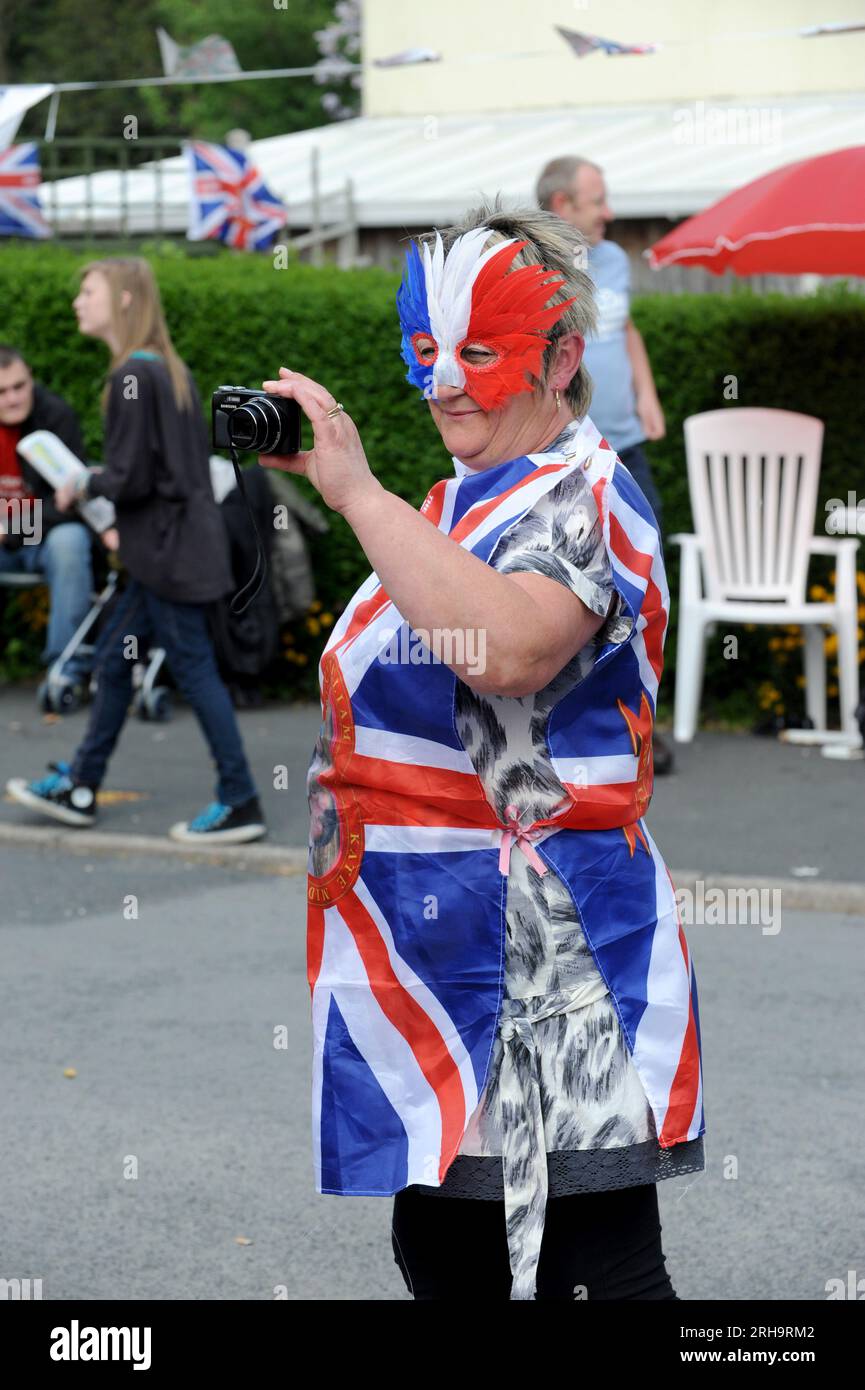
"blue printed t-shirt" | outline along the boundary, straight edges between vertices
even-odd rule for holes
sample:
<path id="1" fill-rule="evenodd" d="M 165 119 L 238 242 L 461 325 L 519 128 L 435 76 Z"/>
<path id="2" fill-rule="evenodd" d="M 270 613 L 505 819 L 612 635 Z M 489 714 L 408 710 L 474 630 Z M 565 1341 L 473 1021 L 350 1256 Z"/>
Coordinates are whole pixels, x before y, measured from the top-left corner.
<path id="1" fill-rule="evenodd" d="M 630 266 L 627 253 L 614 242 L 603 240 L 589 249 L 587 270 L 596 287 L 598 318 L 597 333 L 586 339 L 584 361 L 594 384 L 589 414 L 597 428 L 617 452 L 643 441 L 646 436 L 636 411 L 632 370 L 626 343 L 626 326 L 630 312 Z"/>

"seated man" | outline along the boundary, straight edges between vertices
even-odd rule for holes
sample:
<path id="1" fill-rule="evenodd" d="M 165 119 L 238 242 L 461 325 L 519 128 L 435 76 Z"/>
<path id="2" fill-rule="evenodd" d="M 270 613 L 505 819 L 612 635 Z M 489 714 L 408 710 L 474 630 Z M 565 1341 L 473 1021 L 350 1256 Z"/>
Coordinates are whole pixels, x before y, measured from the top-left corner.
<path id="1" fill-rule="evenodd" d="M 43 660 L 48 667 L 60 654 L 89 610 L 93 585 L 90 529 L 81 521 L 59 511 L 54 503 L 54 489 L 16 452 L 19 439 L 36 429 L 46 429 L 57 435 L 75 455 L 85 461 L 84 445 L 75 411 L 66 401 L 34 381 L 29 367 L 19 350 L 0 344 L 0 572 L 43 573 L 50 589 L 50 612 Z M 75 655 L 63 669 L 84 694 L 89 683 L 90 658 Z"/>

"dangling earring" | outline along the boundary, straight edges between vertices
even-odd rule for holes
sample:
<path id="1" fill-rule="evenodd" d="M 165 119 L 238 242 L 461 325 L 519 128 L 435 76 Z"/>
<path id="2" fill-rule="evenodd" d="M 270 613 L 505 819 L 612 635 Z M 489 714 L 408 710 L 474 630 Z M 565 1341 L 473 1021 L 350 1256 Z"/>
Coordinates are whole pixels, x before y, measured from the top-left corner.
<path id="1" fill-rule="evenodd" d="M 556 407 L 558 410 L 561 406 L 561 402 L 560 393 L 557 388 L 555 391 Z"/>

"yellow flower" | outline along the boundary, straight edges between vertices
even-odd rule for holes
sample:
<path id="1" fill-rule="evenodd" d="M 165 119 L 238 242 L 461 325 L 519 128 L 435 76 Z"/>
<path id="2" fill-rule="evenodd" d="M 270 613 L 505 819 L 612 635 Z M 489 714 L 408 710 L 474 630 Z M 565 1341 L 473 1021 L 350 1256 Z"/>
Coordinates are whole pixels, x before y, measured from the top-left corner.
<path id="1" fill-rule="evenodd" d="M 796 685 L 800 688 L 804 688 L 806 684 L 806 680 L 804 675 L 800 674 L 795 677 Z"/>
<path id="2" fill-rule="evenodd" d="M 329 626 L 333 624 L 334 620 L 333 615 L 328 612 L 321 614 L 320 622 L 325 626 Z M 865 606 L 863 606 L 863 615 L 865 615 Z"/>
<path id="3" fill-rule="evenodd" d="M 310 605 L 309 611 L 315 613 L 319 612 L 321 610 L 322 604 L 320 600 L 316 599 Z"/>
<path id="4" fill-rule="evenodd" d="M 321 624 L 317 618 L 306 618 L 306 625 L 307 629 L 311 634 L 316 635 L 321 631 Z"/>
<path id="5" fill-rule="evenodd" d="M 828 655 L 836 655 L 838 648 L 838 634 L 833 632 L 827 635 L 824 640 L 824 652 Z"/>
<path id="6" fill-rule="evenodd" d="M 810 591 L 810 596 L 814 599 L 820 601 L 828 601 L 829 595 L 825 587 L 821 585 L 812 585 Z"/>
<path id="7" fill-rule="evenodd" d="M 830 696 L 838 696 L 838 686 L 835 684 L 829 684 L 827 687 L 827 694 Z"/>
<path id="8" fill-rule="evenodd" d="M 40 588 L 34 591 L 20 593 L 18 600 L 18 609 L 29 631 L 38 632 L 47 627 L 49 607 L 49 592 L 47 588 Z"/>

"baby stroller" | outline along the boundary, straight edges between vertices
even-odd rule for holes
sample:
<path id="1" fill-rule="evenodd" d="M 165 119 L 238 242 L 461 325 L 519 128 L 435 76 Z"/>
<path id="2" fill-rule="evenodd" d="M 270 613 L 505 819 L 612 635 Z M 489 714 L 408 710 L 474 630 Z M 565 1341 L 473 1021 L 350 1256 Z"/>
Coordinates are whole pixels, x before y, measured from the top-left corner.
<path id="1" fill-rule="evenodd" d="M 257 681 L 278 651 L 279 619 L 270 583 L 267 579 L 241 614 L 231 612 L 233 593 L 208 607 L 208 621 L 220 673 L 236 706 L 261 704 Z M 98 584 L 104 580 L 102 588 L 94 594 L 92 606 L 65 648 L 49 668 L 37 691 L 38 708 L 46 712 L 71 713 L 81 705 L 80 685 L 64 671 L 73 654 L 92 656 L 102 616 L 115 594 L 122 588 L 120 570 L 107 564 L 104 552 L 100 552 Z M 256 542 L 244 502 L 235 484 L 231 467 L 218 455 L 211 460 L 212 482 L 229 538 L 235 592 L 245 585 L 256 565 Z M 152 647 L 145 662 L 135 663 L 132 711 L 142 720 L 164 722 L 172 717 L 172 693 L 164 648 Z M 273 532 L 274 498 L 266 471 L 257 464 L 244 470 L 244 486 L 269 562 Z M 0 577 L 9 588 L 33 587 L 44 581 L 37 576 L 11 574 Z"/>
<path id="2" fill-rule="evenodd" d="M 82 704 L 83 694 L 81 681 L 69 673 L 69 662 L 75 656 L 93 657 L 96 647 L 96 640 L 103 615 L 119 587 L 120 573 L 117 568 L 107 565 L 104 552 L 94 548 L 96 588 L 88 611 L 64 648 L 50 665 L 37 688 L 36 699 L 38 708 L 45 713 L 68 714 L 78 709 Z M 168 687 L 157 685 L 157 677 L 165 657 L 163 649 L 155 648 L 149 653 L 148 662 L 138 667 L 133 709 L 141 718 L 162 720 L 170 717 L 170 700 Z M 40 574 L 13 573 L 0 575 L 0 587 L 13 590 L 36 588 L 47 582 Z M 95 678 L 91 677 L 91 690 Z"/>

